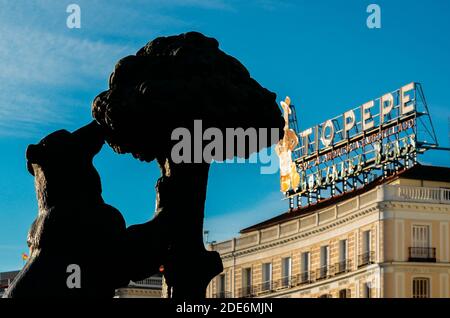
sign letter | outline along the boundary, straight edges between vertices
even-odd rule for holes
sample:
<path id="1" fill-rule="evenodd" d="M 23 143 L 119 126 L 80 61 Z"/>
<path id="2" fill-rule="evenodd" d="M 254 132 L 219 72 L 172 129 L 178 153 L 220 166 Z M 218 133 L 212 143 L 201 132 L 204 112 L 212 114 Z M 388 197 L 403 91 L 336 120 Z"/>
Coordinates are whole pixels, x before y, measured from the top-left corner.
<path id="1" fill-rule="evenodd" d="M 374 105 L 374 101 L 373 100 L 369 102 L 362 105 L 364 106 L 361 107 L 362 111 L 362 122 L 363 130 L 365 131 L 374 127 L 374 121 L 372 120 L 372 116 L 370 112 L 370 107 L 371 109 Z"/>
<path id="2" fill-rule="evenodd" d="M 392 94 L 390 93 L 385 95 L 384 94 L 381 98 L 380 103 L 380 123 L 384 123 L 384 116 L 389 114 L 391 112 L 394 105 L 394 98 Z"/>
<path id="3" fill-rule="evenodd" d="M 356 118 L 353 110 L 351 110 L 344 113 L 344 124 L 343 137 L 344 139 L 348 138 L 348 132 L 354 127 L 356 120 Z M 348 120 L 349 118 L 350 120 L 350 121 Z"/>
<path id="4" fill-rule="evenodd" d="M 309 137 L 312 133 L 312 128 L 310 128 L 300 133 L 300 135 L 302 138 L 303 145 L 304 149 L 303 150 L 303 154 L 301 155 L 308 155 L 309 153 Z"/>
<path id="5" fill-rule="evenodd" d="M 407 104 L 412 101 L 411 100 L 410 96 L 404 94 L 410 91 L 415 89 L 415 83 L 411 83 L 401 88 L 400 92 L 401 102 L 401 115 L 404 115 L 414 110 L 414 102 L 409 105 Z"/>
<path id="6" fill-rule="evenodd" d="M 330 146 L 333 142 L 335 130 L 334 132 L 334 126 L 332 121 L 331 120 L 327 120 L 322 127 L 321 141 L 324 146 L 326 147 Z M 329 134 L 327 137 L 326 131 L 328 127 L 329 129 Z"/>

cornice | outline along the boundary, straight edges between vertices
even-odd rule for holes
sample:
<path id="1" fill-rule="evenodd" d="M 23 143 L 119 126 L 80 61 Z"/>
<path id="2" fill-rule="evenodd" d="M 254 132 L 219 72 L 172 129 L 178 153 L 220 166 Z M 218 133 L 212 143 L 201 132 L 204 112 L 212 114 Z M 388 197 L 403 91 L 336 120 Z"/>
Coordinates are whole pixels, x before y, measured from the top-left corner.
<path id="1" fill-rule="evenodd" d="M 379 203 L 380 209 L 384 210 L 388 209 L 399 210 L 413 210 L 417 211 L 438 212 L 450 212 L 450 205 L 446 204 L 438 203 L 411 202 L 398 201 L 384 201 Z"/>
<path id="2" fill-rule="evenodd" d="M 323 225 L 316 226 L 312 228 L 299 233 L 292 234 L 283 238 L 279 238 L 269 242 L 262 243 L 255 245 L 236 251 L 225 253 L 221 255 L 222 259 L 224 260 L 245 255 L 275 247 L 294 241 L 298 241 L 323 232 L 342 226 L 343 224 L 347 224 L 368 214 L 379 211 L 379 203 L 374 203 L 362 209 L 354 212 L 335 220 Z"/>

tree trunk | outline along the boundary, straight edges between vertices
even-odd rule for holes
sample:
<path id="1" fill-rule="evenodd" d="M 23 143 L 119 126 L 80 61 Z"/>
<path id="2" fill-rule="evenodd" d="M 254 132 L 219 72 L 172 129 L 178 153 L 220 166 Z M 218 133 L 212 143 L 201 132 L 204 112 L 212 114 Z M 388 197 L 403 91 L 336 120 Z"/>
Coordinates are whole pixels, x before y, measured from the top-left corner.
<path id="1" fill-rule="evenodd" d="M 210 165 L 206 163 L 196 164 L 174 164 L 169 158 L 158 159 L 162 172 L 162 177 L 158 180 L 157 189 L 157 198 L 156 219 L 161 218 L 170 222 L 167 233 L 161 235 L 167 235 L 169 253 L 164 265 L 164 274 L 168 289 L 167 293 L 169 297 L 185 299 L 200 299 L 205 297 L 207 287 L 212 278 L 219 274 L 223 269 L 219 253 L 206 250 L 203 241 L 203 225 L 208 175 Z"/>

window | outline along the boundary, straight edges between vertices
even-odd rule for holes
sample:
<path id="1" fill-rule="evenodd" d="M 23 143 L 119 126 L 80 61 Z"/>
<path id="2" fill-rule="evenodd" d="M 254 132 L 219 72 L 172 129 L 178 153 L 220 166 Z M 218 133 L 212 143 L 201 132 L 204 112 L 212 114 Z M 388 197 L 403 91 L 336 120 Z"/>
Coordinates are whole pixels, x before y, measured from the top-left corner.
<path id="1" fill-rule="evenodd" d="M 359 258 L 358 262 L 358 266 L 362 266 L 367 265 L 372 263 L 371 241 L 371 232 L 369 229 L 368 231 L 364 231 L 362 234 L 362 253 Z"/>
<path id="2" fill-rule="evenodd" d="M 329 294 L 323 294 L 318 297 L 319 298 L 331 298 L 333 297 Z"/>
<path id="3" fill-rule="evenodd" d="M 271 289 L 272 273 L 272 264 L 270 263 L 264 263 L 262 266 L 262 289 L 263 291 L 267 291 Z"/>
<path id="4" fill-rule="evenodd" d="M 251 268 L 245 268 L 243 269 L 242 278 L 242 283 L 243 289 L 242 296 L 247 296 L 251 294 L 252 275 L 252 271 Z"/>
<path id="5" fill-rule="evenodd" d="M 226 275 L 224 274 L 220 274 L 217 279 L 217 293 L 219 298 L 224 298 L 225 293 L 226 279 Z"/>
<path id="6" fill-rule="evenodd" d="M 348 243 L 346 239 L 339 241 L 339 260 L 341 261 L 345 261 L 347 258 L 347 249 Z"/>
<path id="7" fill-rule="evenodd" d="M 429 298 L 430 296 L 430 280 L 427 278 L 414 278 L 413 281 L 413 293 L 412 297 L 415 298 Z"/>
<path id="8" fill-rule="evenodd" d="M 370 252 L 371 250 L 371 232 L 369 229 L 368 231 L 364 231 L 363 234 L 362 243 L 364 244 L 362 245 L 363 251 L 362 249 L 363 254 L 366 254 Z"/>
<path id="9" fill-rule="evenodd" d="M 351 293 L 350 289 L 343 289 L 339 291 L 339 298 L 352 298 L 350 297 Z"/>
<path id="10" fill-rule="evenodd" d="M 300 282 L 302 283 L 309 282 L 310 280 L 310 252 L 305 252 L 301 254 L 301 269 Z"/>
<path id="11" fill-rule="evenodd" d="M 412 246 L 410 250 L 410 259 L 418 260 L 425 259 L 436 258 L 430 247 L 430 227 L 427 225 L 412 225 Z"/>
<path id="12" fill-rule="evenodd" d="M 291 269 L 292 266 L 291 257 L 286 257 L 282 259 L 282 286 L 285 287 L 290 285 Z"/>
<path id="13" fill-rule="evenodd" d="M 371 284 L 369 281 L 368 283 L 364 283 L 362 292 L 363 292 L 362 294 L 363 298 L 371 298 L 372 296 L 371 291 L 372 293 Z"/>
<path id="14" fill-rule="evenodd" d="M 436 248 L 431 247 L 431 226 L 427 225 L 412 225 L 412 244 L 409 248 L 409 261 L 420 262 L 436 262 Z"/>
<path id="15" fill-rule="evenodd" d="M 339 262 L 337 268 L 337 272 L 340 273 L 344 272 L 348 269 L 347 266 L 347 261 L 348 241 L 345 239 L 339 241 Z"/>
<path id="16" fill-rule="evenodd" d="M 322 246 L 320 250 L 320 262 L 319 277 L 320 279 L 325 278 L 326 278 L 328 274 L 329 256 L 329 246 Z"/>
<path id="17" fill-rule="evenodd" d="M 413 232 L 413 247 L 420 248 L 427 248 L 430 246 L 429 233 L 430 233 L 428 225 L 413 225 L 412 234 Z"/>

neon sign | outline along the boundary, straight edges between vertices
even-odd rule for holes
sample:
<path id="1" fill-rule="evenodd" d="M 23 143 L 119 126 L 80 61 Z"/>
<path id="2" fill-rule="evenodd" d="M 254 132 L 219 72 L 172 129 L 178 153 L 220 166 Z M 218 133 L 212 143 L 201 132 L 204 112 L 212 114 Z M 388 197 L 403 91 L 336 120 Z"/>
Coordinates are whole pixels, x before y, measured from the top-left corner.
<path id="1" fill-rule="evenodd" d="M 291 182 L 289 186 L 285 181 L 281 188 L 286 197 L 290 199 L 290 207 L 294 208 L 294 199 L 300 207 L 305 200 L 310 204 L 316 201 L 363 186 L 375 178 L 388 176 L 415 164 L 417 159 L 417 154 L 437 144 L 433 128 L 429 130 L 432 143 L 419 140 L 418 135 L 420 131 L 419 126 L 432 125 L 425 99 L 420 83 L 411 83 L 391 92 L 383 95 L 322 123 L 298 133 L 298 146 L 292 151 L 296 168 L 296 172 L 290 172 L 291 176 L 299 175 L 299 182 Z"/>

